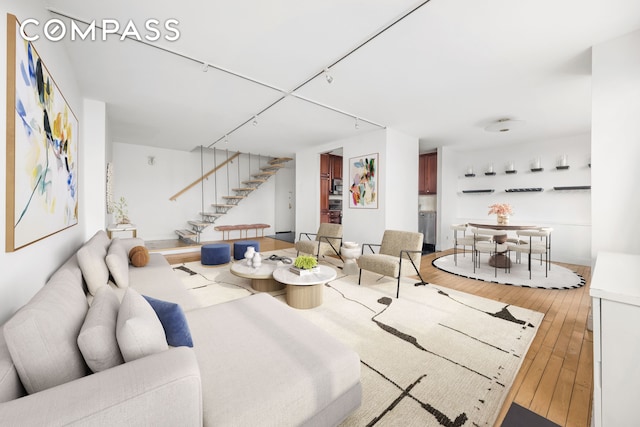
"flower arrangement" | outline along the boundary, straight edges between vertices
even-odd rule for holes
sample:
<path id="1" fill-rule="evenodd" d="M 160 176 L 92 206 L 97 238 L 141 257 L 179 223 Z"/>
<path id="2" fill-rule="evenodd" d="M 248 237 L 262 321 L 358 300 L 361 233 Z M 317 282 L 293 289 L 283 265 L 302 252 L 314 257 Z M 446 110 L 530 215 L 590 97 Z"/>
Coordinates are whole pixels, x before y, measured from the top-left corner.
<path id="1" fill-rule="evenodd" d="M 317 265 L 317 260 L 315 257 L 306 255 L 301 255 L 297 257 L 296 258 L 294 262 L 294 266 L 300 269 L 310 270 L 311 269 Z"/>
<path id="2" fill-rule="evenodd" d="M 488 214 L 494 214 L 501 215 L 501 216 L 513 214 L 513 210 L 510 204 L 506 203 L 503 203 L 499 204 L 494 204 L 488 207 L 491 209 L 489 210 Z"/>
<path id="3" fill-rule="evenodd" d="M 128 216 L 128 211 L 126 199 L 124 197 L 120 197 L 120 199 L 114 204 L 113 209 L 115 216 L 116 222 L 119 224 L 126 224 L 130 223 Z"/>

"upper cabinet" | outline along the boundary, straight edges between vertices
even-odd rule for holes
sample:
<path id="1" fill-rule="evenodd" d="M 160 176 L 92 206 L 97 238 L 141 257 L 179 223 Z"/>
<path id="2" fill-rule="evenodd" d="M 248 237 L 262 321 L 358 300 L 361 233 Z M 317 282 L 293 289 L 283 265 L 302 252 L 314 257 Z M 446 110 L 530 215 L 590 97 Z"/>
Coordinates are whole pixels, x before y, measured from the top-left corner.
<path id="1" fill-rule="evenodd" d="M 437 194 L 437 152 L 419 155 L 419 195 Z"/>
<path id="2" fill-rule="evenodd" d="M 342 156 L 332 155 L 329 156 L 330 161 L 331 179 L 342 179 L 343 175 L 343 160 Z"/>
<path id="3" fill-rule="evenodd" d="M 331 178 L 330 177 L 330 155 L 328 154 L 321 154 L 320 157 L 320 173 L 321 177 Z"/>

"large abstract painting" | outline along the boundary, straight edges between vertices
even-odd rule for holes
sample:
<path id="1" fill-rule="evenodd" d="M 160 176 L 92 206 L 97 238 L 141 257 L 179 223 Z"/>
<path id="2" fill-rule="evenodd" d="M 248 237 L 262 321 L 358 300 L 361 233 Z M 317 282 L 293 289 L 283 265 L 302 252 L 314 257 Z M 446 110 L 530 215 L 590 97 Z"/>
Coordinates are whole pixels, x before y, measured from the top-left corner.
<path id="1" fill-rule="evenodd" d="M 378 153 L 351 158 L 349 162 L 349 177 L 350 181 L 349 186 L 349 208 L 378 208 L 378 167 Z"/>
<path id="2" fill-rule="evenodd" d="M 78 121 L 33 45 L 21 37 L 16 16 L 7 15 L 7 94 L 6 219 L 6 252 L 14 251 L 74 225 L 78 223 Z"/>

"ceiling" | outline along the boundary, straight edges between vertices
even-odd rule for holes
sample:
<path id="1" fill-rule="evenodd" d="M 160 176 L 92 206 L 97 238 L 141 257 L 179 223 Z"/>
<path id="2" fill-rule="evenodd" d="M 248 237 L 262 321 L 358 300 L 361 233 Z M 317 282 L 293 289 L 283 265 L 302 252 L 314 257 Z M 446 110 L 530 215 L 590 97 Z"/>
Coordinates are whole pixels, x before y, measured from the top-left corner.
<path id="1" fill-rule="evenodd" d="M 106 101 L 110 134 L 113 141 L 189 151 L 201 145 L 275 156 L 290 156 L 300 148 L 349 137 L 386 126 L 419 138 L 422 151 L 445 145 L 468 147 L 527 142 L 590 132 L 591 46 L 640 28 L 640 2 L 636 0 L 520 0 L 430 0 L 334 0 L 312 1 L 286 0 L 244 0 L 240 1 L 170 0 L 49 0 L 52 16 L 68 22 L 68 16 L 82 23 L 115 18 L 124 27 L 130 19 L 144 38 L 146 19 L 177 19 L 180 36 L 175 42 L 161 39 L 151 42 L 121 41 L 117 34 L 93 41 L 64 39 L 84 97 Z M 525 120 L 525 125 L 508 133 L 485 132 L 484 127 L 501 118 Z M 323 71 L 328 66 L 334 82 L 328 83 Z"/>

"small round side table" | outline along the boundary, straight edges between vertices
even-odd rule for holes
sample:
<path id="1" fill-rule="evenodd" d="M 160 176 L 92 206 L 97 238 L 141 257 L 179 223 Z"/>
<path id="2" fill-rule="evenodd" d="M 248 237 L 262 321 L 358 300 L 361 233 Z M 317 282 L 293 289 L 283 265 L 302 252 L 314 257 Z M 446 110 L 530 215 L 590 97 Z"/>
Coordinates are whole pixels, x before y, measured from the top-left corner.
<path id="1" fill-rule="evenodd" d="M 358 246 L 348 248 L 344 246 L 341 247 L 341 255 L 345 258 L 344 263 L 343 272 L 348 275 L 357 274 L 359 269 L 357 265 L 356 260 L 361 254 L 361 248 L 358 244 Z"/>

